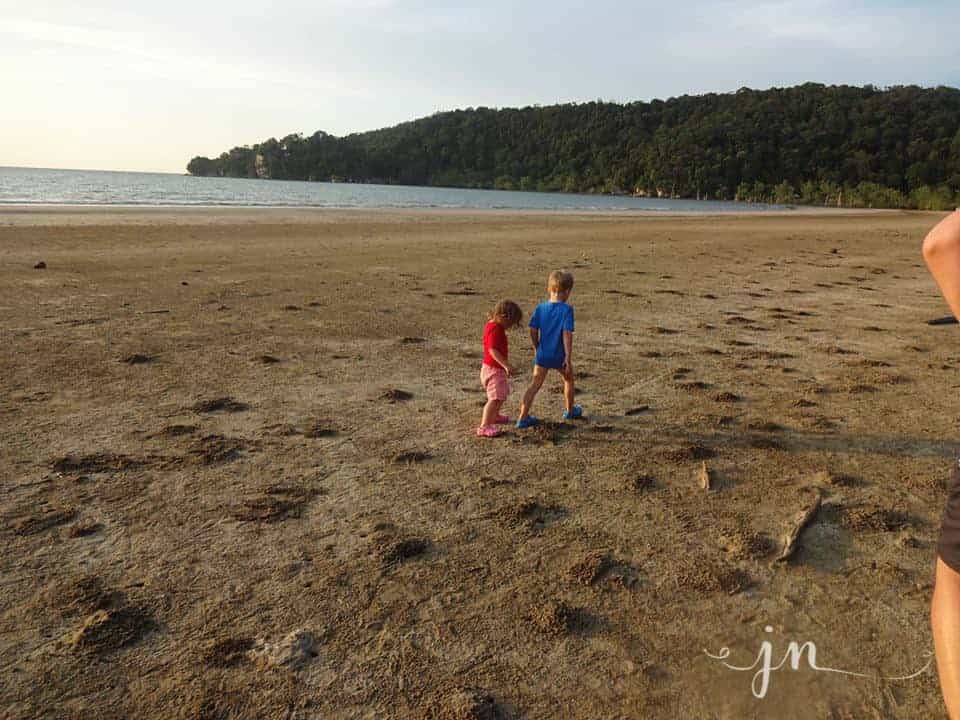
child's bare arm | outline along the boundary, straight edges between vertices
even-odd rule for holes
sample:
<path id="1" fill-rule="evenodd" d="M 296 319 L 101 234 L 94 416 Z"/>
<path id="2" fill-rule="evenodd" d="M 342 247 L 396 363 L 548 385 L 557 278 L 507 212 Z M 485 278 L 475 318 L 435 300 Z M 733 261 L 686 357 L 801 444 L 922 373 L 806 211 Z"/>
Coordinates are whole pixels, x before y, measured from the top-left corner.
<path id="1" fill-rule="evenodd" d="M 954 315 L 960 319 L 960 209 L 945 218 L 929 232 L 924 241 L 922 250 L 924 259 L 929 269 Z"/>
<path id="2" fill-rule="evenodd" d="M 572 355 L 573 333 L 569 331 L 563 331 L 562 336 L 565 354 L 564 368 L 569 369 L 572 364 Z"/>
<path id="3" fill-rule="evenodd" d="M 539 329 L 530 327 L 530 335 L 533 345 L 535 351 L 539 348 L 540 333 Z"/>
<path id="4" fill-rule="evenodd" d="M 509 363 L 507 359 L 500 351 L 495 348 L 491 348 L 489 352 L 495 361 L 506 371 L 508 375 L 515 375 L 515 368 L 511 365 Z"/>

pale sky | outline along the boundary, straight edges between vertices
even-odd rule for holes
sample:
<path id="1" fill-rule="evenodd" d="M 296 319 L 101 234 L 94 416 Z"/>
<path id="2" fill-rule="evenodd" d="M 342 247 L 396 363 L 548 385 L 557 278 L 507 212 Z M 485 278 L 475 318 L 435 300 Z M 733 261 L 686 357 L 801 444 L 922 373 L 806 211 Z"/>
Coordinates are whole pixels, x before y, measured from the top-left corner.
<path id="1" fill-rule="evenodd" d="M 601 99 L 619 102 L 813 82 L 881 86 L 904 84 L 960 86 L 960 45 L 957 0 L 892 0 L 829 2 L 815 0 L 572 2 L 565 0 L 493 0 L 472 4 L 392 0 L 279 0 L 271 5 L 234 0 L 84 0 L 0 0 L 0 165 L 181 172 L 194 155 L 216 156 L 232 147 L 297 132 L 308 135 L 319 129 L 338 135 L 384 127 L 444 110 L 475 106 L 508 107 Z"/>

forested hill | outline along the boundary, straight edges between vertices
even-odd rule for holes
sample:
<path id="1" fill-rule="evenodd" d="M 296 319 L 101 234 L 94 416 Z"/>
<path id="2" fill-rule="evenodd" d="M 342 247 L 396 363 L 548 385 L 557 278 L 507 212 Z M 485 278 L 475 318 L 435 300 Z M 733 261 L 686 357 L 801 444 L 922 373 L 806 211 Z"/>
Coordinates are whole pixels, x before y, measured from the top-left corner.
<path id="1" fill-rule="evenodd" d="M 946 209 L 960 203 L 960 90 L 944 87 L 929 89 L 909 86 L 886 89 L 808 84 L 791 88 L 702 95 L 624 104 L 596 102 L 515 109 L 474 108 L 441 113 L 386 129 L 337 137 L 319 131 L 308 137 L 297 134 L 231 150 L 214 159 L 195 157 L 186 168 L 196 175 L 555 191 L 621 193 L 666 197 L 731 199 L 853 206 Z"/>

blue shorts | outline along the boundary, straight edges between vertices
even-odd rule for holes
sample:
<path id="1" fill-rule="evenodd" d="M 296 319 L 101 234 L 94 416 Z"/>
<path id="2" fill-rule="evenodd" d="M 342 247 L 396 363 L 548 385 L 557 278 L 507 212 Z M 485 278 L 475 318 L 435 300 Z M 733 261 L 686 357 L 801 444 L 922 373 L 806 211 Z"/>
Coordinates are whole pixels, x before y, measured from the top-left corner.
<path id="1" fill-rule="evenodd" d="M 535 361 L 535 365 L 548 369 L 562 370 L 563 366 L 563 359 L 558 360 L 553 358 L 544 359 L 536 358 Z"/>

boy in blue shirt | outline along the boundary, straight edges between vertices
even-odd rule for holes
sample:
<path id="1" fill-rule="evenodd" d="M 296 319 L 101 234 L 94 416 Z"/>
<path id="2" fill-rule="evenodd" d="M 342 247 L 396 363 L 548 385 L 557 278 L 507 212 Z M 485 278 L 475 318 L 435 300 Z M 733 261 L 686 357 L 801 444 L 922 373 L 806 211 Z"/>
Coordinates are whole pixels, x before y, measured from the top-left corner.
<path id="1" fill-rule="evenodd" d="M 521 429 L 536 426 L 539 420 L 530 413 L 530 408 L 550 369 L 558 370 L 562 375 L 564 386 L 565 409 L 563 420 L 581 418 L 583 414 L 582 408 L 574 403 L 574 375 L 572 363 L 572 342 L 574 327 L 574 309 L 566 303 L 572 291 L 574 280 L 572 274 L 562 271 L 553 271 L 548 280 L 549 301 L 540 304 L 532 314 L 529 324 L 531 337 L 536 353 L 532 381 L 521 402 L 519 418 L 515 426 Z"/>

